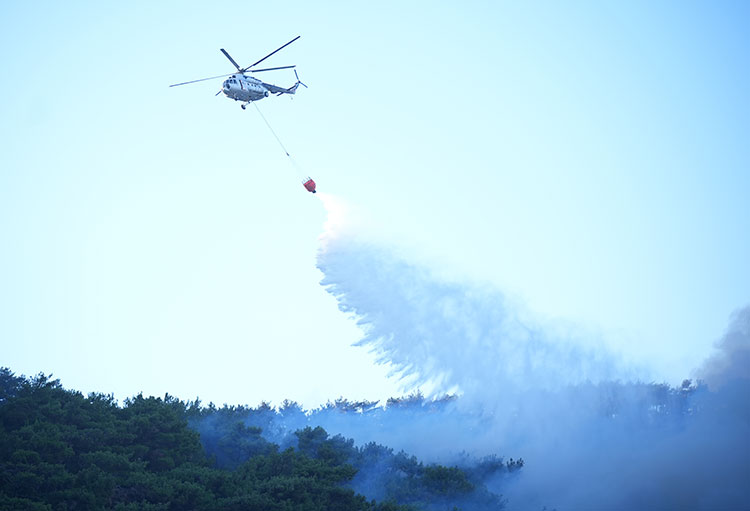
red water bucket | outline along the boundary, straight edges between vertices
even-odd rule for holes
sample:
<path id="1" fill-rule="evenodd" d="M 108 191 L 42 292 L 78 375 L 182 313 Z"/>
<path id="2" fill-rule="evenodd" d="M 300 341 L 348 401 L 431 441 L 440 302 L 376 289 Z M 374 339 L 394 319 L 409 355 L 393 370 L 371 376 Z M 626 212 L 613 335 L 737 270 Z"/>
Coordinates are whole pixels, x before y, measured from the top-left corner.
<path id="1" fill-rule="evenodd" d="M 312 193 L 316 193 L 316 184 L 313 179 L 309 178 L 303 183 L 303 185 L 308 191 Z"/>

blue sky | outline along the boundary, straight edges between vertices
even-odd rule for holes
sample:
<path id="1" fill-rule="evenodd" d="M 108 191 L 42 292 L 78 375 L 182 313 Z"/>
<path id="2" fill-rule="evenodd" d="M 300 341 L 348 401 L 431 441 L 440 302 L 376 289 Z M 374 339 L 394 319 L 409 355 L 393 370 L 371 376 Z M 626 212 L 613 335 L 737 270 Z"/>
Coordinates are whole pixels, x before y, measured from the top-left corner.
<path id="1" fill-rule="evenodd" d="M 255 111 L 216 94 L 221 80 L 168 89 L 169 84 L 233 71 L 219 47 L 245 66 L 299 34 L 302 38 L 268 61 L 269 65 L 295 64 L 306 85 L 294 99 L 272 97 L 258 104 L 302 170 L 359 216 L 358 235 L 448 278 L 493 286 L 517 300 L 542 321 L 564 322 L 591 333 L 591 339 L 648 368 L 650 379 L 679 381 L 709 355 L 733 311 L 750 302 L 750 191 L 749 8 L 745 2 L 627 2 L 309 3 L 257 4 L 41 2 L 4 2 L 0 7 L 0 50 L 4 67 L 0 87 L 0 321 L 1 363 L 20 373 L 52 372 L 71 388 L 114 393 L 120 399 L 139 392 L 235 403 L 296 399 L 310 406 L 338 396 L 376 398 L 398 393 L 398 386 L 364 349 L 351 346 L 362 334 L 321 286 L 315 258 L 327 213 L 320 200 L 304 191 L 294 170 Z M 281 70 L 262 77 L 282 86 L 293 84 L 293 73 Z"/>

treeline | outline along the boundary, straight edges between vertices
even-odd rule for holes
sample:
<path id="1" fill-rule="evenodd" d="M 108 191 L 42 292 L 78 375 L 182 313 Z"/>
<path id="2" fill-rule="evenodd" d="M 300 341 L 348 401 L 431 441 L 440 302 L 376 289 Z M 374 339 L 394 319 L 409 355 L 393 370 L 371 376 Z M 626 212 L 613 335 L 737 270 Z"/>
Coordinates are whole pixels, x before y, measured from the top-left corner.
<path id="1" fill-rule="evenodd" d="M 487 491 L 470 471 L 437 465 L 424 465 L 415 458 L 373 443 L 357 448 L 352 441 L 339 435 L 331 437 L 322 427 L 304 427 L 294 432 L 294 441 L 282 446 L 264 439 L 262 427 L 248 425 L 245 416 L 254 409 L 201 407 L 199 402 L 184 402 L 168 395 L 163 399 L 138 395 L 118 405 L 113 396 L 93 393 L 87 396 L 63 388 L 60 381 L 41 374 L 33 378 L 17 377 L 8 368 L 0 368 L 0 510 L 128 510 L 399 511 L 422 509 L 453 509 L 458 502 L 471 506 L 464 509 L 501 509 L 501 498 Z M 355 480 L 382 486 L 382 500 L 369 499 L 351 489 Z M 202 438 L 195 425 L 214 423 Z M 493 470 L 519 467 L 507 465 L 498 459 Z M 268 407 L 267 414 L 278 413 Z"/>
<path id="2" fill-rule="evenodd" d="M 342 398 L 312 410 L 304 410 L 296 402 L 286 401 L 277 409 L 264 402 L 255 407 L 207 405 L 190 416 L 190 425 L 199 431 L 202 444 L 219 466 L 232 469 L 251 456 L 266 452 L 270 442 L 283 448 L 308 449 L 300 441 L 300 432 L 310 435 L 318 428 L 330 435 L 325 437 L 324 450 L 358 470 L 345 485 L 370 500 L 398 502 L 431 511 L 457 508 L 476 511 L 497 509 L 506 503 L 501 494 L 512 494 L 517 482 L 530 476 L 522 477 L 524 461 L 517 457 L 527 451 L 538 464 L 540 459 L 555 460 L 555 456 L 587 449 L 599 439 L 609 437 L 598 449 L 610 451 L 622 446 L 661 445 L 660 439 L 668 439 L 690 427 L 720 415 L 717 396 L 708 392 L 704 384 L 686 380 L 679 386 L 637 382 L 598 382 L 558 388 L 526 390 L 521 397 L 490 402 L 491 408 L 473 405 L 452 395 L 430 400 L 418 393 L 388 400 L 384 406 L 377 402 L 353 401 Z M 509 451 L 515 457 L 507 460 L 492 453 Z M 548 457 L 540 457 L 539 445 L 549 446 Z M 419 460 L 440 463 L 448 467 L 425 464 Z"/>
<path id="3" fill-rule="evenodd" d="M 350 467 L 354 469 L 353 476 L 345 485 L 371 499 L 408 505 L 410 509 L 488 511 L 502 509 L 506 503 L 502 497 L 489 491 L 484 484 L 488 478 L 502 474 L 509 474 L 523 467 L 523 460 L 505 462 L 501 457 L 491 456 L 477 461 L 466 455 L 461 466 L 448 467 L 437 464 L 425 464 L 403 451 L 397 452 L 390 448 L 370 441 L 359 447 L 355 446 L 354 440 L 338 434 L 331 437 L 321 426 L 305 426 L 284 437 L 284 412 L 288 420 L 290 409 L 298 407 L 288 404 L 278 411 L 263 403 L 257 408 L 225 406 L 218 410 L 210 406 L 191 416 L 191 424 L 200 431 L 201 440 L 207 452 L 215 461 L 217 466 L 232 469 L 240 466 L 248 460 L 275 450 L 279 446 L 266 440 L 263 427 L 252 424 L 262 424 L 284 444 L 307 456 L 336 467 Z M 305 420 L 315 422 L 314 412 Z"/>
<path id="4" fill-rule="evenodd" d="M 392 503 L 377 504 L 341 485 L 356 475 L 353 467 L 322 458 L 317 459 L 292 448 L 281 451 L 274 446 L 249 458 L 232 471 L 215 467 L 200 444 L 198 433 L 188 427 L 187 417 L 196 411 L 194 406 L 169 396 L 161 399 L 139 395 L 118 406 L 112 396 L 94 394 L 84 397 L 81 393 L 63 389 L 59 381 L 43 375 L 28 379 L 16 377 L 4 367 L 0 372 L 0 510 L 89 510 L 104 509 L 127 510 L 342 510 L 364 510 L 391 511 L 409 509 Z"/>

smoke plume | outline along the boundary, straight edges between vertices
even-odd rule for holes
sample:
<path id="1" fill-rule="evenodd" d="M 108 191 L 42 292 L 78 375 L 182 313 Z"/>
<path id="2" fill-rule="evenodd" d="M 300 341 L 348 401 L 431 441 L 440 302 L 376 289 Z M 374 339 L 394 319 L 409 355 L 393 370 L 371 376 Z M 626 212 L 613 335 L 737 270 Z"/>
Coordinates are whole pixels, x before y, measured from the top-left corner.
<path id="1" fill-rule="evenodd" d="M 716 345 L 717 352 L 705 361 L 703 365 L 697 372 L 697 376 L 706 381 L 711 388 L 716 388 L 734 379 L 750 379 L 750 307 L 746 307 L 733 315 L 728 330 Z"/>

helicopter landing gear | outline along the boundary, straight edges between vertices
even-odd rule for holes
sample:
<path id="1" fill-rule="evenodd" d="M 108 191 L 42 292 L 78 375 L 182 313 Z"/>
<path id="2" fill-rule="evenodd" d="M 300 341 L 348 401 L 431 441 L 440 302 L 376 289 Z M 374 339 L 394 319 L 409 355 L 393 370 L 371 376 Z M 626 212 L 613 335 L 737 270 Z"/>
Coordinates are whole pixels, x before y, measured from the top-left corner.
<path id="1" fill-rule="evenodd" d="M 247 105 L 249 105 L 251 101 L 249 101 L 243 104 L 241 104 L 241 108 L 244 110 L 245 110 Z"/>

